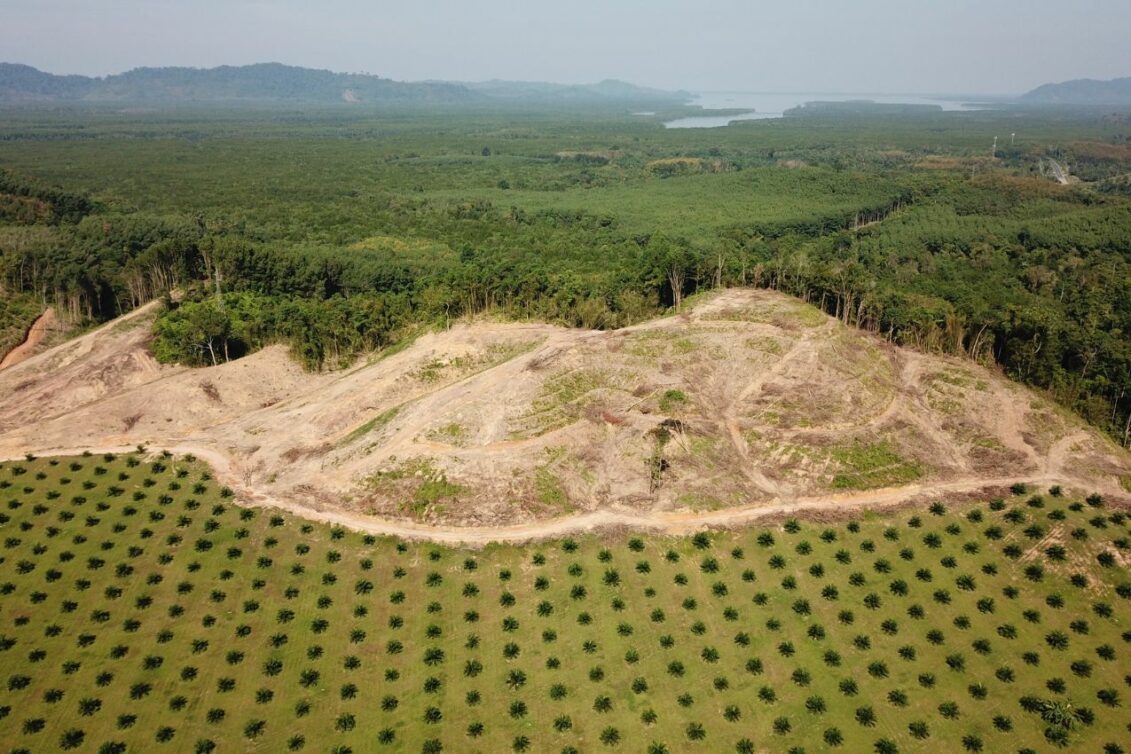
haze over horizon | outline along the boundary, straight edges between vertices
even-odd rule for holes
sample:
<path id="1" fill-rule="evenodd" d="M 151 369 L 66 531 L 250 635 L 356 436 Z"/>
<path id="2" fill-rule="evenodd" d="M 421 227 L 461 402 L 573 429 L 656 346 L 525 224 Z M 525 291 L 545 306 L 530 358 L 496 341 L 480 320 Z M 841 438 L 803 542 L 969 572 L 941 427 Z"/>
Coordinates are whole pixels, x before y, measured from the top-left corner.
<path id="1" fill-rule="evenodd" d="M 1131 45 L 1126 45 L 1125 30 L 1131 27 L 1131 3 L 1114 0 L 1081 0 L 1071 4 L 1050 0 L 953 0 L 944 4 L 917 0 L 859 0 L 851 4 L 819 0 L 751 4 L 733 0 L 670 0 L 602 2 L 594 0 L 552 5 L 489 0 L 474 4 L 437 0 L 374 7 L 360 0 L 329 0 L 312 9 L 297 0 L 104 0 L 0 0 L 5 22 L 0 28 L 0 57 L 59 74 L 108 75 L 138 67 L 238 65 L 269 61 L 412 81 L 514 79 L 576 83 L 615 78 L 657 88 L 715 91 L 1019 94 L 1046 82 L 1131 75 Z"/>

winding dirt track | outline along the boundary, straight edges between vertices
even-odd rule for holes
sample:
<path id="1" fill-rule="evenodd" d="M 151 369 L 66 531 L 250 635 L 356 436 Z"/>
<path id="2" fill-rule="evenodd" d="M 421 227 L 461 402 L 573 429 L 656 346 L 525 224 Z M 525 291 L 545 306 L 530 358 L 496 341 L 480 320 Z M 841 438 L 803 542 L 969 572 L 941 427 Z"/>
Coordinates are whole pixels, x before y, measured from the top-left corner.
<path id="1" fill-rule="evenodd" d="M 56 318 L 54 308 L 48 307 L 33 323 L 29 329 L 25 340 L 7 353 L 0 362 L 0 370 L 12 366 L 29 358 L 35 354 L 35 350 L 55 323 Z"/>
<path id="2" fill-rule="evenodd" d="M 681 535 L 707 528 L 727 528 L 779 517 L 824 514 L 842 514 L 853 511 L 890 509 L 956 494 L 986 492 L 1020 482 L 1041 488 L 1059 484 L 1067 488 L 1086 487 L 1088 483 L 1065 477 L 1038 476 L 1001 478 L 968 478 L 950 482 L 872 490 L 865 492 L 818 496 L 703 512 L 672 512 L 630 513 L 604 510 L 521 524 L 489 527 L 439 526 L 387 519 L 346 511 L 318 509 L 284 500 L 250 488 L 241 482 L 224 455 L 208 448 L 176 444 L 164 449 L 177 455 L 191 454 L 211 465 L 217 481 L 232 488 L 239 504 L 266 509 L 276 509 L 313 521 L 340 526 L 363 533 L 476 547 L 494 543 L 522 543 L 617 528 L 627 528 L 671 535 Z M 38 456 L 71 456 L 89 452 L 94 454 L 131 452 L 137 449 L 131 446 L 79 448 L 49 448 L 34 452 Z M 24 456 L 0 458 L 0 462 L 23 460 Z"/>

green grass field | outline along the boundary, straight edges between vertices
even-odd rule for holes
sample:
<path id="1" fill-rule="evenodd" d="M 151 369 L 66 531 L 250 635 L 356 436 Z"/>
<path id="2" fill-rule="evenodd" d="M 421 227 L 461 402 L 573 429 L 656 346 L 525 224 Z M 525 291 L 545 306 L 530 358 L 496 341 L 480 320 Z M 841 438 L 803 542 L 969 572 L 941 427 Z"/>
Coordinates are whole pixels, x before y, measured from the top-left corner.
<path id="1" fill-rule="evenodd" d="M 4 541 L 0 561 L 0 738 L 11 751 L 141 751 L 496 752 L 1028 751 L 1119 752 L 1129 747 L 1129 582 L 1126 564 L 1130 518 L 1101 504 L 1042 491 L 948 511 L 941 506 L 832 524 L 787 521 L 781 526 L 676 539 L 619 535 L 468 551 L 371 537 L 237 505 L 192 459 L 135 455 L 28 460 L 0 465 L 0 509 Z"/>

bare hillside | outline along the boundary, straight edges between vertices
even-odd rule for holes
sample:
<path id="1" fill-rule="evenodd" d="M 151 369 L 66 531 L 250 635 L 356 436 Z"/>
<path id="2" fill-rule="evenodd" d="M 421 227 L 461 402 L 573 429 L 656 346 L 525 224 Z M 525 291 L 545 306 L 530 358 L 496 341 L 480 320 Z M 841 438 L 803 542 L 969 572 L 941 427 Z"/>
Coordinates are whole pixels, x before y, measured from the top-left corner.
<path id="1" fill-rule="evenodd" d="M 541 325 L 475 323 L 422 337 L 406 350 L 333 374 L 306 374 L 277 346 L 223 366 L 194 370 L 156 365 L 147 350 L 153 306 L 0 372 L 0 457 L 83 448 L 178 447 L 210 458 L 243 492 L 309 509 L 420 522 L 486 526 L 519 523 L 593 511 L 673 517 L 739 507 L 780 509 L 820 498 L 831 505 L 999 485 L 1018 479 L 1073 484 L 1118 493 L 1120 477 L 1131 474 L 1130 456 L 1073 417 L 1020 386 L 968 362 L 922 355 L 859 333 L 789 297 L 765 291 L 731 290 L 704 299 L 686 313 L 613 332 L 586 332 Z"/>

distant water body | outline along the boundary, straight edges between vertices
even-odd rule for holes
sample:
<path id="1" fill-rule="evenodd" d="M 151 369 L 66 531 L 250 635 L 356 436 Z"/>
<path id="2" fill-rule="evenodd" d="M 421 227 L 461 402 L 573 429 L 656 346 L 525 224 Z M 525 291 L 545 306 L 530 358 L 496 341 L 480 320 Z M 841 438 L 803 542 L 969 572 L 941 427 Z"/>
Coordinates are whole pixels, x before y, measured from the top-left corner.
<path id="1" fill-rule="evenodd" d="M 785 111 L 813 101 L 839 102 L 857 100 L 867 100 L 881 104 L 937 105 L 945 111 L 978 109 L 976 105 L 957 100 L 904 95 L 798 93 L 706 92 L 698 94 L 690 104 L 707 109 L 748 110 L 741 114 L 692 116 L 665 122 L 666 128 L 708 128 L 725 126 L 734 121 L 782 118 Z"/>

